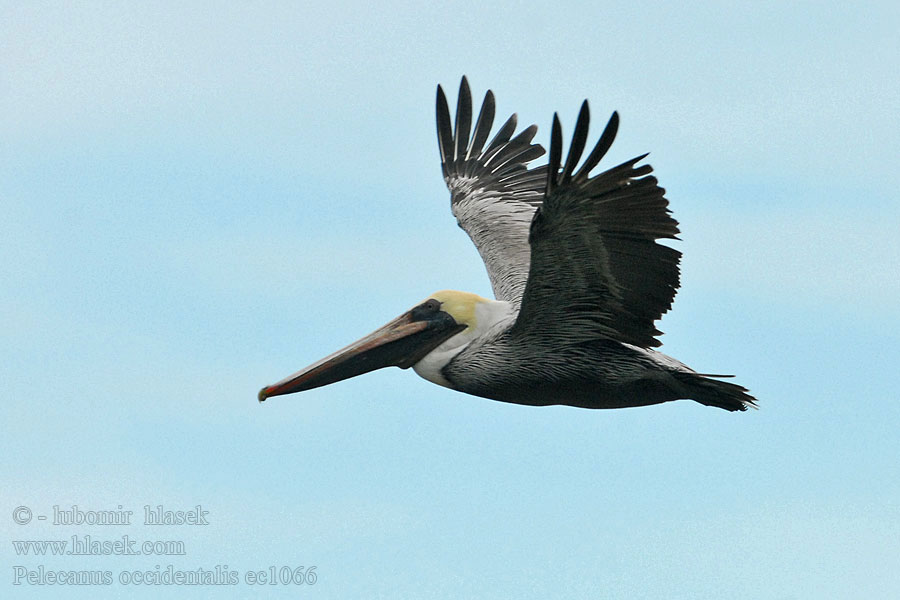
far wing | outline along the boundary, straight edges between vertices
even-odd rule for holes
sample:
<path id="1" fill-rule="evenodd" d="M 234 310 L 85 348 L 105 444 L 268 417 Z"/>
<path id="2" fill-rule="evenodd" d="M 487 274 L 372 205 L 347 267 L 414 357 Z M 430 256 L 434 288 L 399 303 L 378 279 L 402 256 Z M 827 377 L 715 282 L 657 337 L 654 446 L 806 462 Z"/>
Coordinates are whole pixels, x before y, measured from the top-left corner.
<path id="1" fill-rule="evenodd" d="M 530 143 L 538 128 L 533 124 L 514 137 L 517 119 L 513 113 L 485 148 L 493 123 L 495 107 L 493 92 L 487 91 L 473 131 L 472 126 L 472 97 L 467 80 L 464 76 L 460 86 L 454 128 L 451 123 L 447 100 L 442 88 L 438 85 L 436 105 L 438 139 L 444 177 L 451 194 L 451 208 L 460 226 L 468 233 L 484 261 L 496 298 L 519 304 L 528 275 L 530 249 L 528 242 L 529 227 L 536 208 L 541 203 L 546 185 L 546 167 L 528 170 L 527 164 L 545 153 L 542 146 Z"/>
<path id="2" fill-rule="evenodd" d="M 680 252 L 656 242 L 660 238 L 677 239 L 678 228 L 667 207 L 668 203 L 649 165 L 635 166 L 644 156 L 636 158 L 593 177 L 588 176 L 612 144 L 618 127 L 618 114 L 614 113 L 601 137 L 582 167 L 575 172 L 586 143 L 589 120 L 588 103 L 584 101 L 566 161 L 562 167 L 562 136 L 558 116 L 554 116 L 545 200 L 534 218 L 530 233 L 531 257 L 529 277 L 513 333 L 534 333 L 574 341 L 604 336 L 644 348 L 661 345 L 653 322 L 670 308 L 679 283 Z"/>

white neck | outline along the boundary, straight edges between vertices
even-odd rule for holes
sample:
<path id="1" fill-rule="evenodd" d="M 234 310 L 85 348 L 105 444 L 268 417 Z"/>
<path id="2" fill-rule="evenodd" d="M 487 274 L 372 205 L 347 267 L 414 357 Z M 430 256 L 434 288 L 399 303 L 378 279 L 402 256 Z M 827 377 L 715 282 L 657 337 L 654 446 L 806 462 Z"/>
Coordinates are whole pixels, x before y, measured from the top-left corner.
<path id="1" fill-rule="evenodd" d="M 510 302 L 483 299 L 475 306 L 474 315 L 474 323 L 469 323 L 467 328 L 442 343 L 413 366 L 414 371 L 423 378 L 444 387 L 453 387 L 442 374 L 442 369 L 458 354 L 475 341 L 491 334 L 500 329 L 505 329 L 511 325 L 516 315 L 515 309 Z"/>

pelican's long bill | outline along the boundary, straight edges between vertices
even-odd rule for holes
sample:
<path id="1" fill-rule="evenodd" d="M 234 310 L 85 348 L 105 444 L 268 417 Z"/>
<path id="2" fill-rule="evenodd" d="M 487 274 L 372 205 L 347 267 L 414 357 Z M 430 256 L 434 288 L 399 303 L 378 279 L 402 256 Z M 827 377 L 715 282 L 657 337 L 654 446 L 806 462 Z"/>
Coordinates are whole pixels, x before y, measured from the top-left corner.
<path id="1" fill-rule="evenodd" d="M 443 342 L 466 327 L 460 324 L 449 314 L 440 310 L 438 303 L 431 300 L 412 309 L 361 339 L 276 383 L 260 390 L 258 397 L 260 403 L 270 397 L 303 391 L 330 384 L 388 366 L 410 367 Z"/>

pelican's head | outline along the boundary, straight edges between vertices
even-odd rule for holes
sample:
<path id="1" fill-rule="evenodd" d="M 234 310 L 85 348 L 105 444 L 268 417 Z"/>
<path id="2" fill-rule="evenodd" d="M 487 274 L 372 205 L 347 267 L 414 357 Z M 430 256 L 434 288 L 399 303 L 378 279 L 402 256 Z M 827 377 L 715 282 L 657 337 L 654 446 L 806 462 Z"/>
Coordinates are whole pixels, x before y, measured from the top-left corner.
<path id="1" fill-rule="evenodd" d="M 452 348 L 461 348 L 477 329 L 481 305 L 494 302 L 470 293 L 445 290 L 434 294 L 402 315 L 365 337 L 277 383 L 263 388 L 258 395 L 260 401 L 273 396 L 308 390 L 389 366 L 398 366 L 405 369 L 417 364 L 437 349 L 440 354 Z M 417 366 L 419 374 L 437 383 L 443 383 L 423 373 Z M 460 335 L 459 343 L 449 343 L 450 339 Z"/>

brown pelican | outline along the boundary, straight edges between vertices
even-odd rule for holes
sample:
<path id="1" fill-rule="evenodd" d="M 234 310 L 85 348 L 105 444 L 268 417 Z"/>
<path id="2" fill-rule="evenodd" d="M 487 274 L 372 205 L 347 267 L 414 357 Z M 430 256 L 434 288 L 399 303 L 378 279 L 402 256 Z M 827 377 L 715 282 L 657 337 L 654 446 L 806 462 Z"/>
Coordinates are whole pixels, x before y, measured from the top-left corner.
<path id="1" fill-rule="evenodd" d="M 541 146 L 531 143 L 538 128 L 534 124 L 514 136 L 517 116 L 513 113 L 488 144 L 495 113 L 494 95 L 488 90 L 473 129 L 471 93 L 465 76 L 461 81 L 454 126 L 442 87 L 437 88 L 437 134 L 444 178 L 450 191 L 452 212 L 476 246 L 486 266 L 496 300 L 458 291 L 439 291 L 373 333 L 259 392 L 259 399 L 316 388 L 387 366 L 412 367 L 419 376 L 440 385 L 472 395 L 523 405 L 568 405 L 587 408 L 621 408 L 686 399 L 735 412 L 756 404 L 746 388 L 716 379 L 727 376 L 701 374 L 652 348 L 660 346 L 654 322 L 669 310 L 678 286 L 680 252 L 655 241 L 661 238 L 677 239 L 677 222 L 669 215 L 668 202 L 649 165 L 638 165 L 646 154 L 591 177 L 616 135 L 619 119 L 614 111 L 595 147 L 577 170 L 588 137 L 589 113 L 587 100 L 581 107 L 567 155 L 563 163 L 561 124 L 554 114 L 548 164 L 532 168 L 527 165 L 545 153 Z"/>

